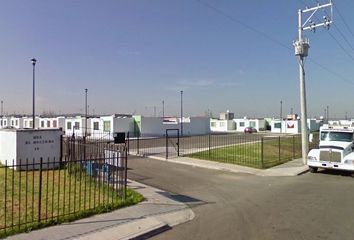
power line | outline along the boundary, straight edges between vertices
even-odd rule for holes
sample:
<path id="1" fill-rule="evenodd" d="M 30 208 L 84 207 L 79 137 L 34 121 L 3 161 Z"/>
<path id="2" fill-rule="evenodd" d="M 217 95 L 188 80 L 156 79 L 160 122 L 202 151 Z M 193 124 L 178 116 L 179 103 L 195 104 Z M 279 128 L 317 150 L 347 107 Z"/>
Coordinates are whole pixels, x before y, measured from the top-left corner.
<path id="1" fill-rule="evenodd" d="M 332 38 L 343 51 L 349 58 L 354 61 L 354 57 L 350 54 L 346 50 L 340 42 L 336 39 L 332 33 L 328 31 L 329 34 Z"/>
<path id="2" fill-rule="evenodd" d="M 334 7 L 339 16 L 343 22 L 347 29 L 351 34 L 354 38 L 354 34 L 353 32 L 342 15 L 339 10 L 336 6 L 335 4 Z"/>
<path id="3" fill-rule="evenodd" d="M 205 7 L 206 7 L 213 10 L 219 14 L 240 25 L 260 35 L 285 49 L 292 51 L 293 49 L 291 48 L 287 45 L 273 38 L 267 34 L 239 20 L 219 9 L 201 0 L 194 0 L 196 1 Z M 321 64 L 309 57 L 308 56 L 308 60 L 309 60 L 313 63 L 329 73 L 335 76 L 339 79 L 350 84 L 354 85 L 354 82 L 352 82 L 345 78 L 343 76 L 336 72 Z M 352 60 L 354 60 L 354 58 L 350 55 L 349 55 Z M 298 0 L 300 1 L 305 4 L 303 0 Z"/>
<path id="4" fill-rule="evenodd" d="M 221 15 L 238 24 L 260 35 L 278 45 L 289 50 L 293 50 L 289 46 L 275 39 L 269 35 L 237 19 L 221 10 L 201 0 L 195 0 L 199 3 L 206 7 L 211 9 L 215 11 Z"/>

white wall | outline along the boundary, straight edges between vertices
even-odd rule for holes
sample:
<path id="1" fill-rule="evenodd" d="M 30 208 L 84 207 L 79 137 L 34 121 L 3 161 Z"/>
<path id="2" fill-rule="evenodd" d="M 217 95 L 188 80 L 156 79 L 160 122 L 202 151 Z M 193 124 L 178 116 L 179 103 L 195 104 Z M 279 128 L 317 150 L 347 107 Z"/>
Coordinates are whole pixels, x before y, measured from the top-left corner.
<path id="1" fill-rule="evenodd" d="M 210 130 L 214 132 L 223 132 L 232 131 L 236 130 L 236 123 L 232 120 L 224 120 L 214 119 L 210 119 Z M 213 123 L 215 124 L 212 124 Z"/>
<path id="2" fill-rule="evenodd" d="M 0 159 L 3 164 L 8 159 L 8 165 L 12 164 L 13 159 L 15 165 L 26 164 L 26 159 L 28 159 L 28 163 L 40 163 L 40 157 L 43 161 L 42 169 L 58 167 L 59 163 L 54 164 L 53 162 L 59 162 L 61 153 L 60 150 L 62 130 L 54 129 L 41 130 L 37 129 L 4 129 L 0 131 Z M 27 169 L 39 169 L 39 165 L 30 165 Z M 26 170 L 26 166 L 19 166 L 16 169 Z M 51 163 L 48 167 L 48 162 Z"/>

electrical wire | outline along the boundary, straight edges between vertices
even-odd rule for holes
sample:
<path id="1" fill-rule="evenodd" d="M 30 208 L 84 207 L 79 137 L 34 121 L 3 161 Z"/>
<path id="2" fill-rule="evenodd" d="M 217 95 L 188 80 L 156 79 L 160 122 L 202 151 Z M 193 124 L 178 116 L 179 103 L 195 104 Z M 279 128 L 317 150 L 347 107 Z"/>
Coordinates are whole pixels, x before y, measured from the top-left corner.
<path id="1" fill-rule="evenodd" d="M 287 45 L 277 40 L 265 33 L 241 21 L 232 16 L 217 8 L 201 0 L 194 0 L 197 2 L 207 8 L 211 9 L 221 15 L 238 24 L 254 32 L 259 35 L 260 35 L 276 44 L 277 45 L 291 51 L 294 50 Z M 307 57 L 307 59 L 319 67 L 341 80 L 350 84 L 354 85 L 354 82 L 352 82 L 344 77 L 340 74 L 321 64 L 313 59 L 309 57 Z M 298 0 L 300 1 L 305 4 L 303 0 Z M 350 55 L 353 61 L 354 59 L 351 55 Z"/>

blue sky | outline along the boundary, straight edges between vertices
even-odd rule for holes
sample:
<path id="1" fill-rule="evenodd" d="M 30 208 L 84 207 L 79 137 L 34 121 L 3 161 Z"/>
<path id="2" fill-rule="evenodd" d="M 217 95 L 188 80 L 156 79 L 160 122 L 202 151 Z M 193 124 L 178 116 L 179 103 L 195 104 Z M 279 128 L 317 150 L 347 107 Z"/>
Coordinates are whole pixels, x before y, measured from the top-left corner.
<path id="1" fill-rule="evenodd" d="M 199 116 L 209 111 L 216 115 L 220 112 L 230 110 L 238 117 L 247 117 L 279 116 L 281 99 L 283 103 L 283 113 L 299 112 L 299 87 L 297 59 L 294 55 L 292 43 L 297 37 L 297 9 L 315 4 L 313 0 L 282 1 L 183 0 L 174 1 L 160 0 L 64 0 L 60 1 L 50 0 L 2 0 L 0 11 L 0 67 L 1 80 L 0 97 L 4 102 L 4 111 L 8 113 L 32 113 L 32 66 L 30 60 L 33 56 L 39 60 L 36 66 L 36 113 L 47 111 L 62 113 L 84 112 L 84 89 L 88 88 L 90 113 L 135 113 L 149 116 L 162 114 L 162 99 L 165 103 L 165 115 L 180 115 L 180 90 L 184 91 L 184 111 L 186 115 Z M 349 117 L 354 117 L 354 49 L 354 26 L 345 26 L 354 23 L 354 1 L 337 0 L 334 18 L 336 26 L 327 31 L 321 28 L 314 33 L 310 32 L 305 33 L 310 39 L 311 48 L 305 64 L 308 108 L 308 116 L 321 116 L 328 104 L 331 117 L 344 118 L 346 112 Z M 319 19 L 325 13 L 319 12 Z M 203 2 L 215 8 L 207 7 Z"/>

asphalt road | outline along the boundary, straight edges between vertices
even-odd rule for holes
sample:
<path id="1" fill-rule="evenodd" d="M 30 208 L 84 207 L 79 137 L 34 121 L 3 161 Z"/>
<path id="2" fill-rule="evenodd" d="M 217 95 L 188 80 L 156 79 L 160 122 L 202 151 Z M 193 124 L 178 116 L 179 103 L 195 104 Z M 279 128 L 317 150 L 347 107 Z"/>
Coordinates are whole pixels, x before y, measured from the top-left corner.
<path id="1" fill-rule="evenodd" d="M 205 169 L 144 158 L 129 157 L 128 165 L 130 169 L 128 174 L 129 178 L 173 193 L 177 199 L 186 203 L 190 206 L 196 215 L 192 221 L 178 226 L 153 238 L 154 239 L 240 239 L 354 239 L 354 180 L 351 176 L 341 173 L 326 171 L 315 174 L 310 173 L 295 177 L 262 177 L 244 174 L 239 174 Z"/>

